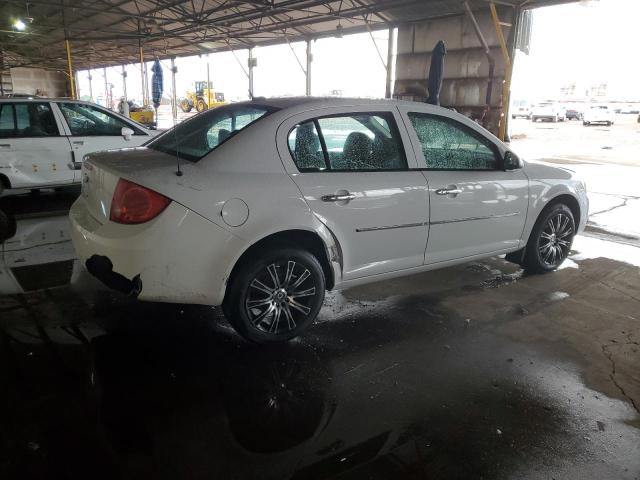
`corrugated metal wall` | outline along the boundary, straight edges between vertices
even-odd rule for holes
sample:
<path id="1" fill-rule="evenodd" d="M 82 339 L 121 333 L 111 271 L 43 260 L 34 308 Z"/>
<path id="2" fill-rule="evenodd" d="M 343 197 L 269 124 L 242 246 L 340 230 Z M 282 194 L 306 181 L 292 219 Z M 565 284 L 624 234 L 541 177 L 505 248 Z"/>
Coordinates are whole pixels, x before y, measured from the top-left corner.
<path id="1" fill-rule="evenodd" d="M 468 15 L 459 15 L 430 20 L 401 26 L 398 31 L 398 40 L 394 97 L 422 101 L 427 97 L 427 82 L 432 50 L 440 39 L 446 43 L 447 53 L 445 59 L 443 84 L 440 98 L 442 106 L 453 108 L 475 119 L 479 119 L 485 109 L 487 88 L 489 79 L 489 62 Z M 488 8 L 474 13 L 495 61 L 491 102 L 491 108 L 484 125 L 496 134 L 497 130 L 505 68 L 496 31 Z M 514 15 L 514 10 L 508 7 L 498 9 L 500 20 L 511 25 Z M 510 39 L 511 27 L 503 26 L 505 38 Z"/>
<path id="2" fill-rule="evenodd" d="M 69 96 L 67 76 L 61 72 L 36 68 L 17 67 L 10 69 L 11 80 L 14 94 L 22 94 L 35 95 L 37 91 L 39 95 L 51 97 L 64 97 Z"/>

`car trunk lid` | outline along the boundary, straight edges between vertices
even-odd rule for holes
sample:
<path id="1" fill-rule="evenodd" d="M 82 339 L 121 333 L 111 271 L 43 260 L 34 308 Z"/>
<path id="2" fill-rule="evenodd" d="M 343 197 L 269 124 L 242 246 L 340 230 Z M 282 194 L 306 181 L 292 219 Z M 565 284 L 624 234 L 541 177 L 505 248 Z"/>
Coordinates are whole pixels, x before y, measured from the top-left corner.
<path id="1" fill-rule="evenodd" d="M 142 147 L 138 148 L 126 149 L 97 153 L 88 155 L 83 162 L 82 173 L 82 196 L 85 200 L 90 214 L 99 222 L 103 224 L 109 220 L 112 197 L 119 179 L 123 178 L 147 186 L 159 182 L 153 180 L 159 177 L 172 178 L 176 169 L 176 159 L 169 155 Z"/>

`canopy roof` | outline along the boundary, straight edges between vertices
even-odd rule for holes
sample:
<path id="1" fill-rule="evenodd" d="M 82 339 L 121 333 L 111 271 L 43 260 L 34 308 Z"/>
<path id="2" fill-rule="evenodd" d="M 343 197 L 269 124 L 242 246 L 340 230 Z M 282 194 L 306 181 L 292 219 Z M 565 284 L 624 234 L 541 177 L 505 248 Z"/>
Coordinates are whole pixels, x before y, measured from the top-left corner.
<path id="1" fill-rule="evenodd" d="M 147 58 L 153 55 L 161 57 L 183 56 L 280 43 L 373 30 L 403 23 L 463 13 L 462 0 L 218 0 L 3 0 L 0 15 L 4 25 L 0 26 L 0 45 L 4 66 L 35 66 L 49 68 L 62 68 L 66 65 L 65 38 L 69 39 L 73 54 L 74 67 L 78 69 L 139 62 L 139 45 L 143 46 Z M 573 0 L 497 0 L 496 4 L 528 8 L 568 2 Z M 18 32 L 11 26 L 16 19 L 22 19 L 27 26 L 24 32 Z M 470 0 L 473 9 L 487 8 L 487 0 Z"/>

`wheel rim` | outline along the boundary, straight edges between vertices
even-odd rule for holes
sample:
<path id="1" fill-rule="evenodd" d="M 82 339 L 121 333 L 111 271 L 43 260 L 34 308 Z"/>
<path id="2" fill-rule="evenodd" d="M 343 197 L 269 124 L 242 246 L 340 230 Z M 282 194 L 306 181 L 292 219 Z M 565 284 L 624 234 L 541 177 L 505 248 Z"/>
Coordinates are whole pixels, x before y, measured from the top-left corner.
<path id="1" fill-rule="evenodd" d="M 311 314 L 318 290 L 311 272 L 302 264 L 292 260 L 275 262 L 263 268 L 252 280 L 249 284 L 245 302 L 245 309 L 248 317 L 255 328 L 263 332 L 271 334 L 277 334 L 293 330 Z"/>
<path id="2" fill-rule="evenodd" d="M 566 214 L 559 213 L 549 219 L 546 224 L 540 235 L 538 250 L 543 263 L 548 266 L 558 266 L 568 255 L 571 245 L 573 233 L 573 226 L 571 220 Z"/>

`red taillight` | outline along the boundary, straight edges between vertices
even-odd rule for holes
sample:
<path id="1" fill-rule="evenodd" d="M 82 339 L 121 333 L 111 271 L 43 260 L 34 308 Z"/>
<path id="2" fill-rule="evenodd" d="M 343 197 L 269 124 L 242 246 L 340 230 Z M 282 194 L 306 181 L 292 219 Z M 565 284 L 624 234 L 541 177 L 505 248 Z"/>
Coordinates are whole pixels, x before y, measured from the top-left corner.
<path id="1" fill-rule="evenodd" d="M 129 181 L 120 178 L 114 192 L 111 204 L 110 217 L 111 221 L 124 224 L 137 224 L 146 222 L 154 218 L 158 215 L 171 203 L 170 199 L 154 191 Z"/>

